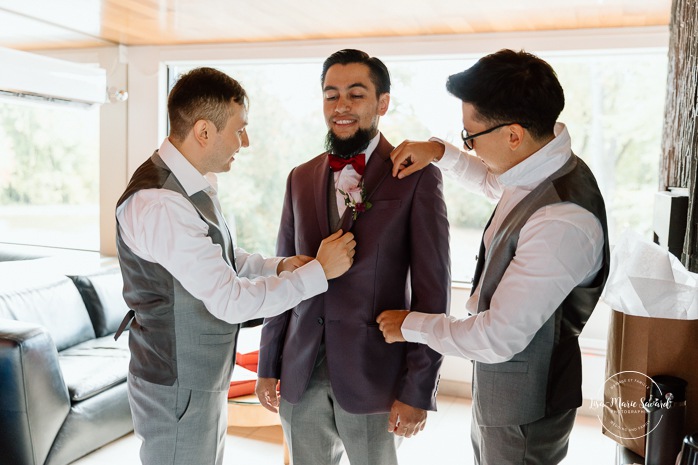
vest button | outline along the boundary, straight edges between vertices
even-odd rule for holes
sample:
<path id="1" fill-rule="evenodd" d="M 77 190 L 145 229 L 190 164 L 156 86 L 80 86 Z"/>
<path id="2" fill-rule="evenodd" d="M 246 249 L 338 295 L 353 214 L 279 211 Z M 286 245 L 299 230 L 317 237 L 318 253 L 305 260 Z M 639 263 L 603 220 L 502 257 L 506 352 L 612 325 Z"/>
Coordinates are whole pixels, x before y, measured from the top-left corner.
<path id="1" fill-rule="evenodd" d="M 320 316 L 317 320 L 317 322 L 319 325 L 323 325 L 324 321 L 325 320 L 321 317 Z"/>

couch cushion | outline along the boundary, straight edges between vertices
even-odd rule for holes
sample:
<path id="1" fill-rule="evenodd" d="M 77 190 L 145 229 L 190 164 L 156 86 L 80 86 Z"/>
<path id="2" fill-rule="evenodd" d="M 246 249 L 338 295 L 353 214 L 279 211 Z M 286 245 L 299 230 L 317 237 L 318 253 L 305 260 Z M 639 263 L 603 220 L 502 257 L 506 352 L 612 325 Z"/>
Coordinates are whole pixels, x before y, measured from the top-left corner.
<path id="1" fill-rule="evenodd" d="M 4 318 L 38 324 L 46 328 L 59 351 L 94 338 L 95 334 L 87 310 L 77 289 L 70 279 L 56 271 L 43 259 L 25 261 L 0 262 L 0 318 Z"/>
<path id="2" fill-rule="evenodd" d="M 125 334 L 115 342 L 112 336 L 103 337 L 84 342 L 59 353 L 59 363 L 72 402 L 84 400 L 100 393 L 116 385 L 126 381 L 130 356 L 126 334 Z"/>
<path id="3" fill-rule="evenodd" d="M 113 266 L 90 274 L 70 276 L 81 294 L 91 319 L 97 337 L 102 337 L 115 333 L 129 309 L 123 298 L 123 279 L 118 266 Z"/>

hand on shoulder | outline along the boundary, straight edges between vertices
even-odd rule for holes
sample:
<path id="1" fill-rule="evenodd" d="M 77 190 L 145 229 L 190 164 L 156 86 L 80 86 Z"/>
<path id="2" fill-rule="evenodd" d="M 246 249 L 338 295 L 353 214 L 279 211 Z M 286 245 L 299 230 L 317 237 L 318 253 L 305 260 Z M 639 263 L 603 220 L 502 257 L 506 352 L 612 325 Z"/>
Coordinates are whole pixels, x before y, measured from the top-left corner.
<path id="1" fill-rule="evenodd" d="M 417 141 L 405 140 L 397 147 L 392 151 L 390 156 L 393 163 L 392 175 L 401 179 L 410 175 L 428 166 L 431 162 L 440 160 L 444 153 L 445 148 L 444 145 L 437 141 Z"/>

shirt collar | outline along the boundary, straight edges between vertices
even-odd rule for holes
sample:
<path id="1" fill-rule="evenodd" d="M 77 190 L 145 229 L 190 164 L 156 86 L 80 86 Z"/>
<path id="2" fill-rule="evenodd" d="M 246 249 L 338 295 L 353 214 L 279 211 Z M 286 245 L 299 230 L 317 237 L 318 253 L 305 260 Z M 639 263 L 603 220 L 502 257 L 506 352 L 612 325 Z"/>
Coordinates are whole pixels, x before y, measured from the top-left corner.
<path id="1" fill-rule="evenodd" d="M 529 186 L 538 184 L 561 168 L 569 159 L 572 155 L 571 148 L 571 140 L 566 127 L 563 123 L 557 122 L 554 128 L 554 139 L 530 156 L 518 164 L 499 176 L 498 181 L 506 187 L 525 186 Z"/>
<path id="2" fill-rule="evenodd" d="M 169 138 L 165 138 L 158 151 L 161 158 L 181 184 L 188 196 L 191 196 L 196 193 L 203 190 L 212 189 L 214 194 L 217 192 L 217 176 L 213 173 L 209 173 L 202 175 L 181 153 L 169 140 Z"/>
<path id="3" fill-rule="evenodd" d="M 380 132 L 378 132 L 377 135 L 372 138 L 364 152 L 365 154 L 365 161 L 367 164 L 370 157 L 377 147 L 378 144 L 380 140 Z"/>

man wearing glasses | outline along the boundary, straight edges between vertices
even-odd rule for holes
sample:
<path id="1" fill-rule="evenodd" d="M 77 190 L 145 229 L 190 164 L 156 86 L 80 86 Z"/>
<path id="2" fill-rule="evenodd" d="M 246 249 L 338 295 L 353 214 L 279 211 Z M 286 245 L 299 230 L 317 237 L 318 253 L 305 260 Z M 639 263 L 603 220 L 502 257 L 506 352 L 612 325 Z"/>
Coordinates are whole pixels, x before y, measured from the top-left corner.
<path id="1" fill-rule="evenodd" d="M 422 343 L 442 353 L 474 360 L 472 441 L 476 465 L 536 464 L 558 464 L 565 456 L 577 408 L 582 404 L 580 348 L 577 339 L 598 300 L 608 275 L 609 259 L 605 205 L 594 176 L 584 162 L 571 152 L 571 141 L 565 125 L 556 122 L 564 106 L 564 93 L 551 66 L 529 53 L 504 50 L 484 57 L 469 69 L 449 77 L 446 89 L 462 101 L 464 152 L 435 138 L 427 142 L 403 142 L 392 154 L 394 176 L 404 178 L 433 162 L 443 170 L 454 175 L 463 185 L 499 201 L 483 235 L 470 298 L 466 305 L 471 315 L 464 319 L 399 310 L 383 312 L 377 319 L 388 343 L 403 341 Z"/>

